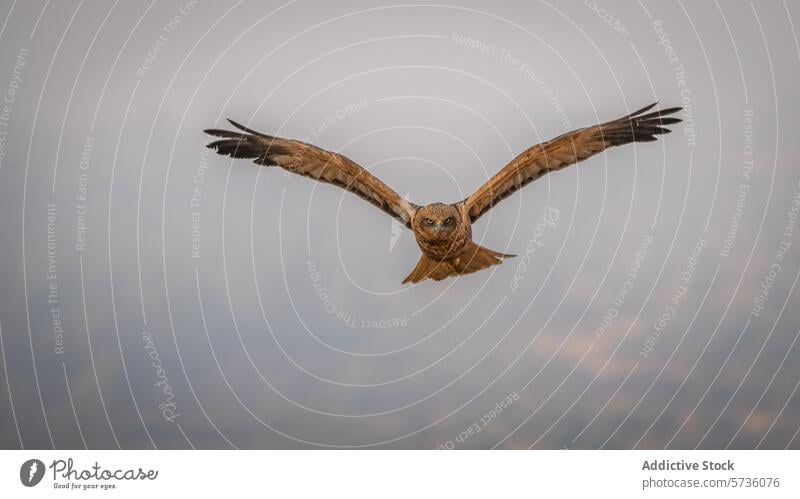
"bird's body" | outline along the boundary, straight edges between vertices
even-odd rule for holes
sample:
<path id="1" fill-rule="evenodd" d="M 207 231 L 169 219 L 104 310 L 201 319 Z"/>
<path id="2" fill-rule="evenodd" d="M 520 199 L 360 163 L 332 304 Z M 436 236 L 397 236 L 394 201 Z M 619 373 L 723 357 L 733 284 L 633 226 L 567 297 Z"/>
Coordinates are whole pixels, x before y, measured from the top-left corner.
<path id="1" fill-rule="evenodd" d="M 471 238 L 471 225 L 463 212 L 455 206 L 442 203 L 434 203 L 418 209 L 411 223 L 416 240 L 423 253 L 434 260 L 442 261 L 461 253 Z"/>
<path id="2" fill-rule="evenodd" d="M 208 145 L 219 153 L 237 158 L 249 158 L 259 165 L 281 167 L 291 172 L 336 185 L 356 194 L 397 219 L 413 231 L 422 255 L 416 266 L 403 283 L 415 283 L 427 279 L 439 280 L 452 276 L 469 274 L 500 263 L 505 258 L 512 256 L 487 249 L 472 241 L 472 224 L 489 209 L 530 182 L 545 174 L 578 162 L 613 146 L 634 142 L 654 142 L 656 135 L 670 132 L 664 125 L 679 123 L 680 119 L 666 116 L 681 109 L 673 108 L 647 113 L 654 104 L 617 120 L 577 130 L 530 148 L 519 155 L 466 199 L 454 204 L 436 203 L 420 206 L 405 200 L 385 184 L 348 158 L 303 142 L 265 135 L 231 121 L 240 131 L 212 129 L 205 132 L 222 138 Z"/>
<path id="3" fill-rule="evenodd" d="M 422 250 L 422 255 L 417 265 L 403 283 L 418 282 L 427 278 L 440 280 L 450 276 L 468 274 L 502 262 L 501 258 L 513 256 L 491 251 L 472 241 L 471 222 L 464 204 L 451 205 L 440 203 L 434 203 L 418 209 L 411 223 L 418 246 Z"/>

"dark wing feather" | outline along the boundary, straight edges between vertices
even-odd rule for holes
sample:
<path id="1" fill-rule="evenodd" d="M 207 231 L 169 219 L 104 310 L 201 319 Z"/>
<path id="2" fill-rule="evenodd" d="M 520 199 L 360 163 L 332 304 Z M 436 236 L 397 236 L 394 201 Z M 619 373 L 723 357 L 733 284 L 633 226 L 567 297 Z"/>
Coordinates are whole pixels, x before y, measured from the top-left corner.
<path id="1" fill-rule="evenodd" d="M 221 154 L 237 158 L 251 159 L 257 164 L 265 166 L 277 166 L 293 173 L 309 177 L 322 182 L 333 184 L 356 194 L 397 219 L 410 228 L 410 222 L 418 207 L 403 198 L 376 177 L 354 162 L 342 155 L 328 151 L 300 141 L 266 135 L 229 120 L 239 131 L 212 129 L 204 130 L 207 134 L 222 138 L 207 145 Z"/>
<path id="2" fill-rule="evenodd" d="M 588 158 L 610 147 L 635 142 L 648 142 L 657 140 L 657 135 L 672 132 L 663 126 L 681 122 L 679 118 L 665 117 L 683 109 L 677 107 L 646 113 L 657 104 L 654 103 L 631 114 L 613 121 L 569 132 L 550 141 L 533 146 L 519 155 L 470 196 L 462 201 L 466 208 L 473 222 L 492 207 L 524 186 L 551 171 L 555 171 Z"/>

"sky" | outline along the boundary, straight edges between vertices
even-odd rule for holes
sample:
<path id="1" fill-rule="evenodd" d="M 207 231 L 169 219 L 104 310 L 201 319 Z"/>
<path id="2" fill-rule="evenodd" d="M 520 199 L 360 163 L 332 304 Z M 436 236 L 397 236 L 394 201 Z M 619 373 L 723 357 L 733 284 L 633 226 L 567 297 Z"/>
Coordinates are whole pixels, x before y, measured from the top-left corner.
<path id="1" fill-rule="evenodd" d="M 216 2 L 197 0 L 138 2 L 2 0 L 0 8 L 0 425 L 1 448 L 188 448 L 705 449 L 800 448 L 800 242 L 799 87 L 798 7 L 786 2 L 520 1 L 491 4 L 476 1 Z M 570 168 L 545 176 L 495 207 L 472 228 L 476 242 L 517 258 L 462 278 L 401 285 L 421 254 L 410 232 L 356 196 L 287 172 L 213 154 L 202 131 L 233 119 L 265 133 L 303 140 L 350 157 L 414 203 L 455 202 L 467 196 L 521 151 L 565 132 L 622 116 L 655 101 L 662 107 L 683 106 L 682 122 L 659 141 L 614 148 Z"/>

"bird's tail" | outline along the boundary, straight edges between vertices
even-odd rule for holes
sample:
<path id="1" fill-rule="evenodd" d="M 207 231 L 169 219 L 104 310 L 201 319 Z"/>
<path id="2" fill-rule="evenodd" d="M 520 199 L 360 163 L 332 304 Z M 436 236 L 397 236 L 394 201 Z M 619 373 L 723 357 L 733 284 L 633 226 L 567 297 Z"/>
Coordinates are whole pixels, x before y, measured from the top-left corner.
<path id="1" fill-rule="evenodd" d="M 423 254 L 412 272 L 403 280 L 403 284 L 419 282 L 429 278 L 438 281 L 451 276 L 465 275 L 502 263 L 502 259 L 515 256 L 498 252 L 488 249 L 470 241 L 467 246 L 458 256 L 442 261 L 435 260 Z"/>

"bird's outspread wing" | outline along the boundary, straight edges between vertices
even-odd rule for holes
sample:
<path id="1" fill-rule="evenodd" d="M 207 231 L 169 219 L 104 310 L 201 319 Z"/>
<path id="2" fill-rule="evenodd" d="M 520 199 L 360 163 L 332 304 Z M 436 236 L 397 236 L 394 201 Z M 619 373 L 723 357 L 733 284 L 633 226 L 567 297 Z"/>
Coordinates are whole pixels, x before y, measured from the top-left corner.
<path id="1" fill-rule="evenodd" d="M 325 150 L 304 142 L 266 135 L 229 120 L 239 131 L 216 129 L 204 130 L 207 134 L 221 138 L 206 146 L 222 154 L 237 158 L 250 158 L 257 164 L 265 166 L 278 166 L 290 172 L 308 177 L 323 182 L 333 184 L 356 194 L 397 219 L 408 227 L 418 206 L 404 199 L 388 186 L 355 162 L 342 155 Z"/>
<path id="2" fill-rule="evenodd" d="M 677 107 L 646 113 L 657 104 L 654 103 L 627 116 L 605 123 L 572 131 L 547 142 L 536 145 L 526 150 L 514 159 L 470 196 L 462 201 L 473 222 L 495 205 L 521 188 L 549 172 L 561 169 L 590 157 L 610 147 L 635 142 L 647 142 L 657 140 L 656 135 L 670 133 L 670 129 L 663 127 L 682 121 L 673 117 L 664 117 L 683 109 Z"/>

